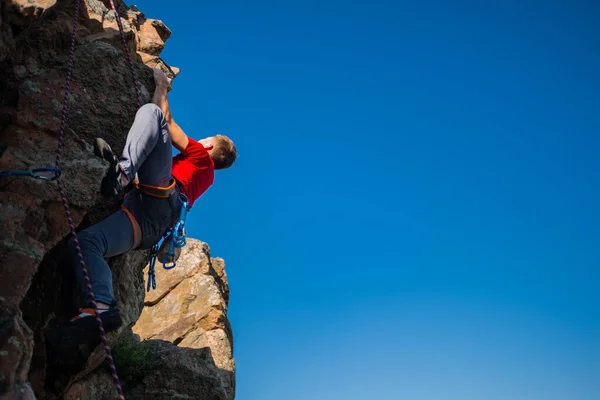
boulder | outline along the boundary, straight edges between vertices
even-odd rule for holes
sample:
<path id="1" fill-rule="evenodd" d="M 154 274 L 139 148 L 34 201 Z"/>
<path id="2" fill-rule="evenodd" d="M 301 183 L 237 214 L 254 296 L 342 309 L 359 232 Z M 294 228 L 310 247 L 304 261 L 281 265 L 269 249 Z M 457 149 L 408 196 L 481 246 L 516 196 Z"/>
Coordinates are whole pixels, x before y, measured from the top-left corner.
<path id="1" fill-rule="evenodd" d="M 229 290 L 223 260 L 210 257 L 210 250 L 208 244 L 189 238 L 174 269 L 165 270 L 158 264 L 155 268 L 157 287 L 146 294 L 145 306 L 139 319 L 133 327 L 133 332 L 143 340 L 143 344 L 159 350 L 162 357 L 175 360 L 182 364 L 182 368 L 210 370 L 229 399 L 233 399 L 235 392 L 235 366 L 233 356 L 233 334 L 227 317 L 228 297 Z M 176 391 L 181 391 L 181 387 L 170 385 L 168 378 L 164 383 L 166 387 Z M 202 361 L 198 360 L 189 364 L 190 353 L 194 356 L 201 356 Z M 143 270 L 147 274 L 149 265 Z"/>

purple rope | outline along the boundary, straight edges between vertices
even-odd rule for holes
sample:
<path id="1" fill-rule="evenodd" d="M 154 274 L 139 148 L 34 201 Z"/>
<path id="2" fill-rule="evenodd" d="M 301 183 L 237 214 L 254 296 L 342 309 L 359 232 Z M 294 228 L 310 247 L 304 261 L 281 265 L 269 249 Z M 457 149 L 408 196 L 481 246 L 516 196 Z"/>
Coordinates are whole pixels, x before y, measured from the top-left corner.
<path id="1" fill-rule="evenodd" d="M 106 335 L 104 329 L 91 284 L 75 229 L 69 208 L 68 201 L 60 177 L 57 182 L 72 237 L 76 247 L 78 257 L 94 311 L 101 337 L 109 363 L 111 373 L 115 387 L 119 395 L 119 399 L 124 400 L 123 392 Z M 71 38 L 71 43 L 63 103 L 62 110 L 61 124 L 55 163 L 55 167 L 59 168 L 61 152 L 63 147 L 64 131 L 67 118 L 68 98 L 69 100 L 71 78 L 73 65 L 76 36 L 77 21 L 79 16 L 80 0 L 75 0 L 75 13 L 73 19 L 73 26 Z"/>
<path id="2" fill-rule="evenodd" d="M 114 13 L 119 29 L 121 38 L 123 43 L 124 49 L 128 62 L 132 76 L 137 97 L 138 104 L 138 108 L 142 106 L 142 102 L 140 90 L 140 84 L 137 75 L 135 71 L 133 62 L 130 55 L 124 33 L 123 27 L 119 16 L 116 10 L 113 0 L 110 0 L 111 7 Z"/>

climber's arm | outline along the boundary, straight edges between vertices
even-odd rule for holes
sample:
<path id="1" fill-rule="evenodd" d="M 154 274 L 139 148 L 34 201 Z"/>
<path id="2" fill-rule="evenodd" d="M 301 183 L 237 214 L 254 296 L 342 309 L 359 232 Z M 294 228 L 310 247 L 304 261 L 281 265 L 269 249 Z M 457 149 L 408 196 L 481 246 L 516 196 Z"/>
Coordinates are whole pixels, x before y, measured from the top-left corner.
<path id="1" fill-rule="evenodd" d="M 170 83 L 165 74 L 159 68 L 154 68 L 154 74 L 156 86 L 152 102 L 160 107 L 165 116 L 171 139 L 173 145 L 178 151 L 182 152 L 187 147 L 189 140 L 187 136 L 174 120 L 172 116 L 168 102 L 167 95 Z"/>
<path id="2" fill-rule="evenodd" d="M 167 104 L 167 111 L 165 115 L 167 122 L 168 129 L 170 134 L 172 144 L 180 153 L 187 147 L 189 140 L 187 136 L 184 132 L 179 126 L 173 119 L 171 115 L 169 108 Z"/>

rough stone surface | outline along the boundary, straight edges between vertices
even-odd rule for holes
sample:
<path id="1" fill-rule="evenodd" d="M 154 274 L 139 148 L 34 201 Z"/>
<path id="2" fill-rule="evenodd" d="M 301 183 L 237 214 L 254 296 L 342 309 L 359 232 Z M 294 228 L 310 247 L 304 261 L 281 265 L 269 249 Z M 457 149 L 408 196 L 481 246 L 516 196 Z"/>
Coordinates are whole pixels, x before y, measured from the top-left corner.
<path id="1" fill-rule="evenodd" d="M 139 51 L 148 54 L 158 56 L 164 48 L 164 42 L 169 38 L 171 31 L 160 21 L 151 19 L 147 19 L 140 25 L 140 33 L 141 31 L 139 46 Z"/>
<path id="2" fill-rule="evenodd" d="M 83 400 L 87 399 L 102 400 L 112 400 L 118 397 L 112 381 L 110 374 L 102 370 L 98 370 L 88 375 L 85 380 L 81 380 L 74 383 L 64 395 L 64 400 Z"/>
<path id="3" fill-rule="evenodd" d="M 72 94 L 68 101 L 69 119 L 65 131 L 65 142 L 61 159 L 62 180 L 70 206 L 74 223 L 78 225 L 88 209 L 101 200 L 98 195 L 99 179 L 107 166 L 92 155 L 91 144 L 94 137 L 101 136 L 113 143 L 118 151 L 123 146 L 126 134 L 135 114 L 136 107 L 127 64 L 122 52 L 105 43 L 81 41 L 77 44 L 72 81 Z M 5 147 L 0 162 L 0 169 L 26 169 L 54 166 L 57 137 L 60 126 L 60 115 L 68 48 L 60 43 L 63 33 L 52 24 L 46 25 L 49 20 L 60 26 L 69 17 L 65 2 L 60 2 L 36 19 L 22 39 L 26 44 L 2 68 L 2 80 L 0 96 L 5 100 L 0 112 L 9 121 L 0 134 L 0 140 Z M 17 259 L 27 267 L 16 272 L 3 269 L 0 273 L 0 281 L 7 285 L 0 293 L 16 304 L 23 299 L 38 265 L 46 252 L 69 232 L 56 183 L 19 177 L 5 178 L 1 181 L 0 224 L 9 227 L 0 234 L 0 255 Z M 150 99 L 149 91 L 153 89 L 152 72 L 144 65 L 137 65 L 136 69 L 142 78 L 146 102 Z"/>
<path id="4" fill-rule="evenodd" d="M 170 347 L 161 341 L 169 342 L 181 348 L 184 355 L 186 350 L 195 349 L 209 351 L 210 355 L 206 359 L 204 368 L 212 370 L 229 397 L 235 394 L 235 366 L 233 356 L 233 337 L 227 318 L 227 298 L 224 294 L 229 292 L 223 260 L 211 259 L 208 244 L 190 238 L 187 245 L 183 250 L 175 268 L 170 270 L 165 270 L 159 265 L 156 269 L 157 290 L 146 293 L 145 306 L 139 319 L 133 328 L 133 332 L 148 343 L 161 347 L 161 354 L 167 354 Z M 177 361 L 188 356 L 175 355 Z M 143 272 L 147 273 L 148 265 Z"/>
<path id="5" fill-rule="evenodd" d="M 27 398 L 26 395 L 31 392 L 28 382 L 28 375 L 30 359 L 33 345 L 32 339 L 33 335 L 28 326 L 23 323 L 20 310 L 0 297 L 0 398 L 12 399 Z"/>
<path id="6" fill-rule="evenodd" d="M 44 343 L 44 332 L 74 315 L 80 295 L 65 253 L 69 230 L 63 206 L 56 183 L 25 177 L 7 177 L 0 180 L 0 299 L 0 400 L 38 398 L 101 399 L 114 397 L 111 380 L 106 371 L 103 347 L 78 349 L 67 362 L 48 356 Z M 0 4 L 0 170 L 29 169 L 54 166 L 59 133 L 75 0 L 3 0 Z M 95 137 L 104 137 L 117 153 L 121 150 L 138 106 L 127 61 L 115 17 L 108 1 L 82 0 L 76 35 L 76 48 L 60 167 L 62 172 L 61 180 L 69 203 L 72 222 L 79 230 L 99 221 L 118 208 L 119 200 L 108 201 L 99 195 L 99 185 L 107 164 L 92 155 L 92 142 Z M 188 313 L 193 329 L 179 323 L 178 330 L 188 334 L 172 333 L 191 342 L 190 347 L 210 346 L 226 355 L 214 355 L 215 369 L 197 367 L 183 355 L 167 354 L 162 345 L 154 345 L 165 361 L 176 363 L 166 368 L 176 374 L 178 368 L 184 368 L 195 383 L 207 393 L 230 393 L 234 383 L 223 381 L 221 365 L 233 371 L 233 358 L 223 340 L 230 340 L 231 334 L 225 314 L 228 290 L 223 269 L 205 266 L 220 265 L 217 261 L 199 263 L 213 272 L 191 276 L 199 286 L 189 289 L 197 305 L 202 298 L 208 302 L 200 313 Z M 171 32 L 161 21 L 146 18 L 139 10 L 116 0 L 115 4 L 125 31 L 126 49 L 132 57 L 141 85 L 142 102 L 149 102 L 154 88 L 151 67 L 158 66 L 173 78 L 180 70 L 166 64 L 159 56 Z M 144 305 L 145 290 L 142 269 L 147 260 L 148 252 L 133 251 L 127 254 L 110 259 L 115 291 L 124 322 L 121 329 L 108 335 L 110 344 L 115 344 L 136 323 Z M 137 387 L 138 398 L 160 398 L 145 395 L 142 387 Z M 215 277 L 216 286 L 209 283 L 211 275 Z M 171 344 L 175 352 L 186 350 Z M 215 327 L 207 326 L 209 320 L 217 323 Z M 198 333 L 200 327 L 211 335 Z M 180 290 L 189 282 L 182 282 Z"/>
<path id="7" fill-rule="evenodd" d="M 160 366 L 148 374 L 142 383 L 131 387 L 128 391 L 127 398 L 138 400 L 154 399 L 158 400 L 177 399 L 220 400 L 234 400 L 234 389 L 229 382 L 223 379 L 223 375 L 231 375 L 229 371 L 220 372 L 220 368 L 214 364 L 214 357 L 210 347 L 196 348 L 183 348 L 166 341 L 156 340 L 143 341 L 141 345 L 149 348 L 158 359 Z"/>

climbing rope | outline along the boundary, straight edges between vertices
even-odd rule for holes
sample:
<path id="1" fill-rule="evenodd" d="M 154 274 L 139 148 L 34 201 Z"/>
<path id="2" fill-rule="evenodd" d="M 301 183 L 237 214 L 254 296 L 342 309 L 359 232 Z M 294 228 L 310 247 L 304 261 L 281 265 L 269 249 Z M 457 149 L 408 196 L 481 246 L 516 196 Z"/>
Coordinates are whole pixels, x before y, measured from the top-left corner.
<path id="1" fill-rule="evenodd" d="M 68 63 L 62 107 L 60 130 L 54 168 L 38 168 L 30 170 L 0 170 L 0 177 L 9 177 L 28 176 L 39 179 L 57 182 L 58 187 L 73 241 L 75 245 L 79 262 L 88 292 L 106 355 L 109 361 L 109 366 L 115 387 L 118 393 L 120 400 L 124 400 L 124 396 L 112 354 L 99 312 L 86 266 L 70 211 L 66 194 L 60 178 L 61 174 L 60 165 L 61 157 L 64 141 L 64 134 L 68 111 L 68 102 L 70 91 L 75 48 L 77 23 L 80 11 L 80 0 L 76 0 L 73 19 Z M 133 62 L 129 53 L 121 21 L 115 7 L 113 0 L 109 0 L 118 25 L 126 56 L 132 76 L 139 109 L 142 105 L 140 86 Z"/>
<path id="2" fill-rule="evenodd" d="M 81 266 L 83 275 L 88 291 L 100 333 L 101 339 L 104 346 L 106 355 L 109 361 L 109 366 L 115 387 L 119 395 L 119 399 L 124 400 L 124 396 L 111 351 L 94 295 L 89 276 L 87 271 L 79 242 L 69 208 L 68 201 L 60 178 L 56 179 L 60 193 L 69 226 L 70 230 L 76 249 L 79 262 Z M 59 168 L 64 140 L 64 131 L 67 118 L 68 103 L 73 65 L 76 39 L 76 30 L 80 7 L 80 0 L 75 0 L 75 11 L 73 19 L 73 25 L 71 37 L 71 42 L 64 94 L 62 106 L 61 124 L 55 163 L 55 168 Z M 116 18 L 119 19 L 117 14 Z"/>
<path id="3" fill-rule="evenodd" d="M 60 153 L 62 149 L 62 135 L 59 139 L 59 149 L 57 152 L 57 158 L 55 164 L 56 168 L 39 168 L 31 170 L 0 170 L 0 177 L 7 177 L 28 176 L 39 179 L 52 181 L 57 180 L 62 173 L 58 167 L 60 159 Z M 142 102 L 140 84 L 138 77 L 135 71 L 134 64 L 129 52 L 123 28 L 122 23 L 119 17 L 113 0 L 110 0 L 111 7 L 116 19 L 123 45 L 125 53 L 133 80 L 136 93 L 138 108 L 142 106 Z M 70 53 L 69 61 L 69 65 L 67 73 L 67 79 L 66 90 L 69 90 L 71 73 L 72 71 L 73 58 Z M 65 101 L 67 97 L 65 96 L 65 100 L 63 100 L 62 119 L 66 120 L 67 114 L 67 110 Z M 75 32 L 73 31 L 71 39 L 71 49 L 74 53 L 75 37 Z M 78 16 L 79 10 L 79 0 L 75 0 L 75 6 L 76 16 Z M 77 20 L 74 19 L 73 28 L 75 31 L 77 24 Z M 64 128 L 64 125 L 61 125 L 61 135 Z M 51 172 L 54 175 L 46 175 Z"/>
<path id="4" fill-rule="evenodd" d="M 69 208 L 68 201 L 58 174 L 55 179 L 57 182 L 71 233 L 76 248 L 77 254 L 94 312 L 100 333 L 101 339 L 104 346 L 106 355 L 109 361 L 109 366 L 115 387 L 119 395 L 119 399 L 124 400 L 124 396 L 105 331 L 102 322 L 86 267 Z M 64 130 L 67 119 L 68 102 L 70 91 L 70 87 L 73 64 L 76 39 L 76 31 L 80 5 L 80 0 L 76 0 L 70 48 L 63 103 L 62 108 L 61 124 L 55 163 L 55 169 L 59 171 L 60 159 L 64 141 Z M 138 80 L 133 63 L 127 48 L 127 44 L 120 19 L 115 7 L 113 0 L 109 0 L 117 22 L 132 76 L 137 97 L 138 107 L 141 107 L 142 103 Z"/>

